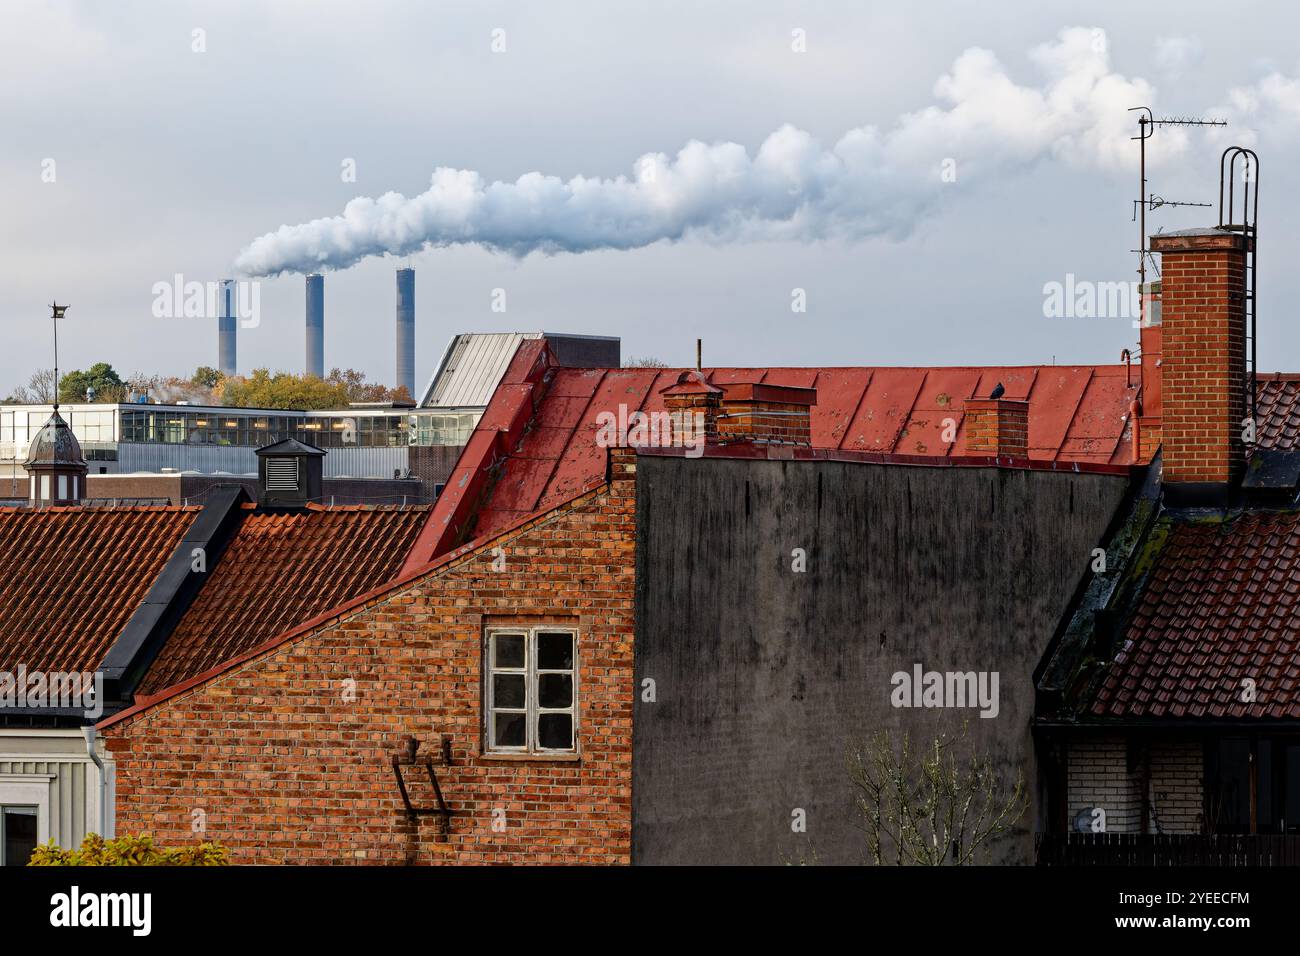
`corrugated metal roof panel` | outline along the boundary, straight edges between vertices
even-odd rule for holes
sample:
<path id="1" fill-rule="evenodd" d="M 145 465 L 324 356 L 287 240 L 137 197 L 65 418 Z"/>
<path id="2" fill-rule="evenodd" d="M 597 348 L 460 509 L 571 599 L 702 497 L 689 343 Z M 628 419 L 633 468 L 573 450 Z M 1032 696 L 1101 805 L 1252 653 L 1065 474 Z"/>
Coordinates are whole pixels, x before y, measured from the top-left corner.
<path id="1" fill-rule="evenodd" d="M 714 384 L 761 382 L 816 389 L 816 404 L 811 410 L 811 446 L 938 458 L 965 454 L 962 426 L 967 399 L 986 396 L 1001 381 L 1008 399 L 1029 399 L 1031 459 L 1129 464 L 1133 457 L 1123 366 L 1021 367 L 882 368 L 706 368 L 703 375 Z M 537 380 L 536 404 L 530 425 L 501 461 L 490 443 L 476 453 L 467 448 L 457 469 L 463 484 L 477 473 L 491 489 L 472 526 L 475 537 L 495 532 L 521 517 L 567 501 L 604 476 L 608 453 L 597 440 L 596 416 L 603 411 L 617 413 L 619 404 L 651 413 L 664 408 L 661 392 L 683 373 L 684 369 L 602 369 L 552 368 Z M 433 524 L 439 535 L 466 506 L 458 497 L 445 495 L 436 506 Z M 494 440 L 499 428 L 489 412 L 478 428 L 485 441 Z M 958 428 L 955 442 L 943 441 L 944 419 L 955 418 Z M 512 385 L 502 385 L 493 403 L 505 403 Z M 443 549 L 456 536 L 443 534 L 437 541 Z M 429 550 L 420 559 L 431 560 L 440 552 Z"/>
<path id="2" fill-rule="evenodd" d="M 420 403 L 422 407 L 486 407 L 521 341 L 541 338 L 541 333 L 527 333 L 464 333 L 455 336 L 449 344 L 437 371 L 431 380 Z"/>

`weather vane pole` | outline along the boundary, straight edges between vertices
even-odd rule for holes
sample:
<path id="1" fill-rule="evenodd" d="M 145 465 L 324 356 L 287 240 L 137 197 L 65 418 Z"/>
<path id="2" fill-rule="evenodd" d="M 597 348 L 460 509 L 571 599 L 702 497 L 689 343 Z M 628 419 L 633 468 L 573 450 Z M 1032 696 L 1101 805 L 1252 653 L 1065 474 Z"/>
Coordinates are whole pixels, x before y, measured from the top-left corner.
<path id="1" fill-rule="evenodd" d="M 57 320 L 63 318 L 69 306 L 65 305 L 58 305 L 56 299 L 51 305 L 54 334 L 53 406 L 53 410 L 57 413 L 59 406 L 59 386 L 57 340 Z"/>

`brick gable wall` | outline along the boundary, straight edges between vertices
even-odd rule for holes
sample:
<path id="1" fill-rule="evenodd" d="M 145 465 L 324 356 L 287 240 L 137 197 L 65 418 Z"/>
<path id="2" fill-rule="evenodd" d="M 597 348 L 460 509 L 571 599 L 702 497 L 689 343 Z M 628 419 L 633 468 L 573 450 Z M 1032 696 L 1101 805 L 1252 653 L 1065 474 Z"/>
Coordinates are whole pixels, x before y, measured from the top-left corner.
<path id="1" fill-rule="evenodd" d="M 630 860 L 635 483 L 620 479 L 499 537 L 402 587 L 103 730 L 117 767 L 118 833 L 148 832 L 164 844 L 193 842 L 195 818 L 204 820 L 206 838 L 223 842 L 239 863 L 626 863 Z M 502 759 L 482 756 L 482 649 L 485 628 L 498 623 L 578 625 L 579 759 Z M 436 816 L 409 823 L 389 760 L 410 735 L 420 742 L 419 754 L 437 752 L 440 736 L 449 734 L 453 765 L 438 769 L 440 786 L 455 815 L 444 840 Z M 404 774 L 415 806 L 432 806 L 435 800 L 424 769 L 407 767 Z M 493 570 L 494 548 L 504 551 L 505 570 Z"/>

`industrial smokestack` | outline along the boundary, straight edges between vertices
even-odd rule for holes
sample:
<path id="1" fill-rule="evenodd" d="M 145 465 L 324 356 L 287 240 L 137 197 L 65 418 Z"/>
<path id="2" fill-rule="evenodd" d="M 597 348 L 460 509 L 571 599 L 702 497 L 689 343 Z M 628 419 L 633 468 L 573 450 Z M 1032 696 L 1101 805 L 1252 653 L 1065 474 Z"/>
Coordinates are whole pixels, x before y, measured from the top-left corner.
<path id="1" fill-rule="evenodd" d="M 306 275 L 306 373 L 320 378 L 324 378 L 324 323 L 323 276 L 316 273 Z"/>
<path id="2" fill-rule="evenodd" d="M 220 283 L 220 300 L 218 322 L 219 343 L 218 368 L 223 376 L 231 377 L 235 375 L 237 366 L 236 349 L 236 287 L 233 279 L 223 279 Z"/>
<path id="3" fill-rule="evenodd" d="M 396 370 L 395 387 L 406 387 L 409 396 L 415 398 L 415 274 L 412 268 L 397 269 L 396 276 L 397 303 L 396 308 Z"/>

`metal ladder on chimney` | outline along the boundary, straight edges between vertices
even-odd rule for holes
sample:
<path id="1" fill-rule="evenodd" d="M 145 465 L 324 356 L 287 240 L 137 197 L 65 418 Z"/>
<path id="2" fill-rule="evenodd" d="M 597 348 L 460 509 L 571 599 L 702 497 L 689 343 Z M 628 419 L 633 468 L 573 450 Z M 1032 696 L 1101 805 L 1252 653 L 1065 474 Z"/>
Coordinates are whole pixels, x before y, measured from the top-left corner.
<path id="1" fill-rule="evenodd" d="M 1226 148 L 1221 156 L 1220 173 L 1219 228 L 1239 231 L 1246 237 L 1244 288 L 1245 292 L 1243 306 L 1246 330 L 1244 381 L 1250 420 L 1258 429 L 1257 406 L 1258 384 L 1256 380 L 1257 366 L 1256 294 L 1257 290 L 1257 226 L 1259 171 L 1258 155 L 1252 150 L 1238 145 Z M 1239 222 L 1236 214 L 1235 187 L 1239 159 L 1243 184 Z"/>

